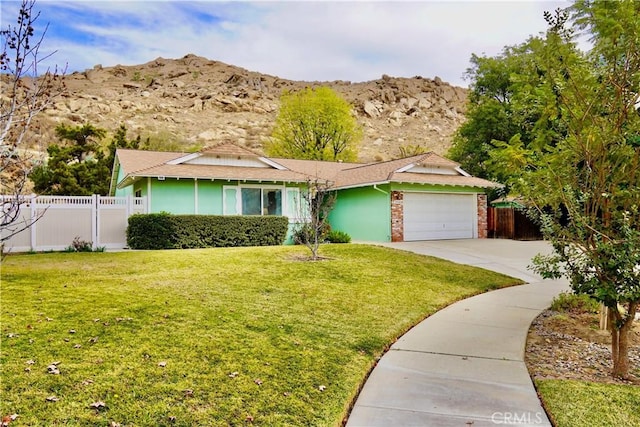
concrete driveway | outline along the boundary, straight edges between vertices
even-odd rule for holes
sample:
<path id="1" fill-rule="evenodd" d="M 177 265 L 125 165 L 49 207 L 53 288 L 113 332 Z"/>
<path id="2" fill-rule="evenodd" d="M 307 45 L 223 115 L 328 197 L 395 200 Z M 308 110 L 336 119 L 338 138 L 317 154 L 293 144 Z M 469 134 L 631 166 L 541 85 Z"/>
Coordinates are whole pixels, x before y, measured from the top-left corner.
<path id="1" fill-rule="evenodd" d="M 347 423 L 347 427 L 366 426 L 486 426 L 507 425 L 530 426 L 551 425 L 540 403 L 524 362 L 524 352 L 528 328 L 535 317 L 549 306 L 554 296 L 569 287 L 565 280 L 551 281 L 543 280 L 527 269 L 532 257 L 539 253 L 547 253 L 552 250 L 546 242 L 536 241 L 529 242 L 497 239 L 461 240 L 391 243 L 384 246 L 442 258 L 499 272 L 525 280 L 528 284 L 490 292 L 460 301 L 432 315 L 401 337 L 381 359 L 372 372 L 357 400 Z"/>

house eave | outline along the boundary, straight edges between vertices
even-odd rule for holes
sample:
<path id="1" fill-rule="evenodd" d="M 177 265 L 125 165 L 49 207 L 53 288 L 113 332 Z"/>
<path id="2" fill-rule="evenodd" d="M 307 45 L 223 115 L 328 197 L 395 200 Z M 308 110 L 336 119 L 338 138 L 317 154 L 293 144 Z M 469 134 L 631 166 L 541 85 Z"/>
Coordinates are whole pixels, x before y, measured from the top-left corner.
<path id="1" fill-rule="evenodd" d="M 343 186 L 340 186 L 332 187 L 332 190 L 341 190 L 348 189 L 359 188 L 378 185 L 388 184 L 391 182 L 389 181 L 379 181 L 375 182 L 370 182 L 355 184 Z"/>
<path id="2" fill-rule="evenodd" d="M 480 190 L 484 190 L 488 188 L 500 188 L 504 186 L 502 184 L 494 183 L 491 185 L 486 185 L 486 186 L 466 184 L 448 183 L 419 182 L 412 181 L 392 180 L 390 183 L 404 185 L 402 184 L 417 185 L 426 185 L 440 187 L 456 187 L 473 189 Z"/>
<path id="3" fill-rule="evenodd" d="M 230 178 L 203 176 L 191 176 L 161 175 L 128 175 L 119 183 L 116 188 L 121 189 L 134 184 L 137 181 L 144 178 L 187 180 L 218 181 L 224 181 L 266 183 L 266 182 L 275 183 L 281 182 L 286 184 L 289 183 L 301 184 L 307 182 L 304 180 L 280 179 L 252 178 Z"/>
<path id="4" fill-rule="evenodd" d="M 470 174 L 462 169 L 459 165 L 458 167 L 455 168 L 456 171 L 463 175 L 467 177 L 471 177 L 471 174 Z"/>
<path id="5" fill-rule="evenodd" d="M 120 168 L 120 164 L 119 160 L 117 156 L 115 156 L 114 160 L 114 164 L 112 170 L 110 181 L 109 194 L 110 196 L 114 196 L 117 188 L 121 188 L 118 185 L 117 181 L 117 177 L 119 173 Z"/>
<path id="6" fill-rule="evenodd" d="M 201 156 L 203 154 L 199 153 L 192 153 L 186 155 L 167 162 L 166 164 L 171 165 L 176 165 L 181 164 L 190 160 L 192 160 Z"/>
<path id="7" fill-rule="evenodd" d="M 282 165 L 266 157 L 258 157 L 259 160 L 267 164 L 268 165 L 273 167 L 278 170 L 290 170 L 288 169 Z"/>

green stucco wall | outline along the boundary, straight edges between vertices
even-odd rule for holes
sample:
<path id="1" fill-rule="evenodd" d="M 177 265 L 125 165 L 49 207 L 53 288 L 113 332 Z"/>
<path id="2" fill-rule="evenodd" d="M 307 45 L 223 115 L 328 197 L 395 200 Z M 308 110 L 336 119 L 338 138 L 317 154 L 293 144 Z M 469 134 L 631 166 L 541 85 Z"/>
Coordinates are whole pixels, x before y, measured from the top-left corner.
<path id="1" fill-rule="evenodd" d="M 215 215 L 222 215 L 223 213 L 222 188 L 223 186 L 221 182 L 208 181 L 198 180 L 198 214 Z"/>
<path id="2" fill-rule="evenodd" d="M 391 219 L 389 185 L 378 186 L 380 192 L 372 187 L 339 190 L 334 208 L 329 217 L 329 221 L 333 229 L 343 231 L 349 234 L 354 241 L 386 242 L 391 240 Z"/>
<path id="3" fill-rule="evenodd" d="M 144 180 L 138 181 L 132 186 L 126 187 L 128 188 L 132 188 L 133 186 L 133 193 L 135 196 L 135 193 L 139 190 L 142 197 L 147 197 L 148 195 L 148 190 L 147 181 L 145 178 Z"/>
<path id="4" fill-rule="evenodd" d="M 193 214 L 195 211 L 195 202 L 194 181 L 190 179 L 184 179 L 180 180 L 169 178 L 162 181 L 155 179 L 151 179 L 151 186 L 150 213 L 167 212 L 175 214 Z"/>
<path id="5" fill-rule="evenodd" d="M 117 197 L 122 197 L 133 196 L 134 194 L 134 190 L 132 186 L 131 186 L 126 187 L 121 189 L 116 187 L 115 189 L 114 196 Z M 122 168 L 118 169 L 117 183 L 122 182 L 120 181 L 124 178 L 124 174 Z"/>

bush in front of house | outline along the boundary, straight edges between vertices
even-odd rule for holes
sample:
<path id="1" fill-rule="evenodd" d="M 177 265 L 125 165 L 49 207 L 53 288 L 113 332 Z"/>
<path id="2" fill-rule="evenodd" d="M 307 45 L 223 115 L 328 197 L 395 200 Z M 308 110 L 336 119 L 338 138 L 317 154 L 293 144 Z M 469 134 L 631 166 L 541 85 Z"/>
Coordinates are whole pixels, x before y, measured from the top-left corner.
<path id="1" fill-rule="evenodd" d="M 126 232 L 128 246 L 133 249 L 161 249 L 174 248 L 176 243 L 174 236 L 175 224 L 172 215 L 164 212 L 155 214 L 140 214 L 132 215 L 128 220 L 128 226 Z"/>
<path id="2" fill-rule="evenodd" d="M 351 241 L 351 237 L 348 233 L 338 230 L 331 230 L 326 237 L 326 241 L 330 243 L 350 243 Z"/>
<path id="3" fill-rule="evenodd" d="M 130 217 L 127 232 L 127 243 L 131 249 L 170 249 L 218 247 L 281 245 L 285 240 L 288 228 L 288 218 L 281 216 L 228 216 L 206 215 L 174 215 L 166 213 L 157 214 L 138 214 Z"/>

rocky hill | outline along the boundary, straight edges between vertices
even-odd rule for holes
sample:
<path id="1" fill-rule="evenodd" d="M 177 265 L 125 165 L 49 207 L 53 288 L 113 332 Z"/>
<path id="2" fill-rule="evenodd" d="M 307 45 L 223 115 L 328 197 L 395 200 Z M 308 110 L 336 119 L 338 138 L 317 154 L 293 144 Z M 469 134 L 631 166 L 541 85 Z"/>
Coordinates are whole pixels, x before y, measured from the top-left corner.
<path id="1" fill-rule="evenodd" d="M 467 89 L 452 86 L 437 77 L 433 79 L 424 77 L 402 78 L 384 75 L 378 80 L 356 83 L 346 81 L 316 82 L 291 81 L 191 55 L 178 59 L 157 59 L 142 65 L 105 67 L 98 65 L 83 72 L 75 72 L 66 76 L 67 93 L 50 109 L 45 112 L 44 137 L 54 141 L 53 129 L 57 123 L 76 125 L 87 122 L 112 131 L 124 123 L 129 131 L 129 137 L 139 136 L 186 149 L 210 145 L 229 139 L 259 152 L 269 135 L 277 114 L 279 98 L 283 91 L 293 91 L 304 87 L 329 86 L 351 103 L 364 130 L 364 139 L 360 152 L 360 161 L 379 161 L 397 157 L 401 146 L 419 145 L 443 155 L 450 145 L 453 133 L 463 121 Z"/>

